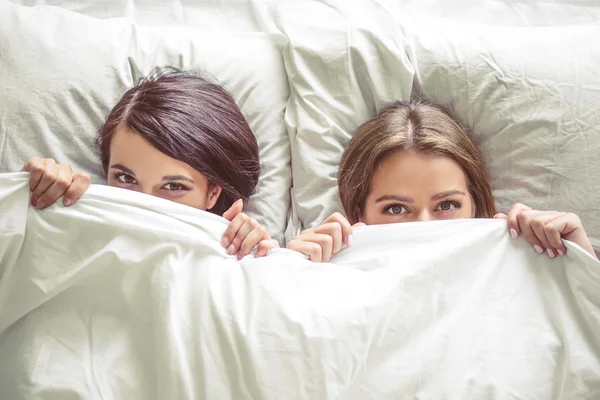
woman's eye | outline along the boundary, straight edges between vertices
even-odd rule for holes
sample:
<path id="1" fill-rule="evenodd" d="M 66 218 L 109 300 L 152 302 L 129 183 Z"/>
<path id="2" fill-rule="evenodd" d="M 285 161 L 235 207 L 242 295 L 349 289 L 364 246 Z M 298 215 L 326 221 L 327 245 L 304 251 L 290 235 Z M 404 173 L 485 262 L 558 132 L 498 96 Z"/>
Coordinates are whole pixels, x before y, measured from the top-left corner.
<path id="1" fill-rule="evenodd" d="M 400 205 L 393 205 L 389 207 L 388 206 L 387 213 L 390 214 L 395 215 L 399 215 L 403 213 L 404 209 L 404 207 Z"/>
<path id="2" fill-rule="evenodd" d="M 178 183 L 175 183 L 172 182 L 167 184 L 163 187 L 167 190 L 172 191 L 178 191 L 184 190 L 188 189 L 183 185 Z"/>
<path id="3" fill-rule="evenodd" d="M 459 208 L 457 204 L 453 202 L 449 201 L 445 201 L 445 202 L 440 203 L 440 205 L 438 206 L 441 211 L 451 211 L 456 209 Z"/>
<path id="4" fill-rule="evenodd" d="M 123 183 L 127 184 L 131 184 L 135 182 L 135 178 L 130 175 L 124 174 L 119 174 L 117 177 L 118 180 Z"/>

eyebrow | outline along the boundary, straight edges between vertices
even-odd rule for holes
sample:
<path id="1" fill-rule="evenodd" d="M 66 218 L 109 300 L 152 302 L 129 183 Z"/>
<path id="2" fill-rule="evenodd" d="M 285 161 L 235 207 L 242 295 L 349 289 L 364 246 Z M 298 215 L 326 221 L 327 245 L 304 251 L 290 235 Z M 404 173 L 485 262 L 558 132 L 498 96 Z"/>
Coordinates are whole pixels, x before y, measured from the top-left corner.
<path id="1" fill-rule="evenodd" d="M 449 190 L 451 191 L 447 191 L 439 193 L 431 197 L 432 200 L 437 200 L 454 195 L 463 195 L 464 197 L 465 193 L 464 192 L 457 190 Z"/>
<path id="2" fill-rule="evenodd" d="M 191 179 L 185 176 L 181 175 L 167 175 L 169 176 L 165 176 L 161 179 L 164 181 L 187 181 L 193 183 L 191 184 L 195 184 L 195 182 Z"/>
<path id="3" fill-rule="evenodd" d="M 162 181 L 187 181 L 193 183 L 191 184 L 195 184 L 195 183 L 192 179 L 187 177 L 183 175 L 166 175 L 168 176 L 163 176 Z M 124 172 L 133 176 L 135 176 L 135 173 L 130 169 L 120 164 L 114 164 L 109 167 L 112 168 L 118 169 Z"/>
<path id="4" fill-rule="evenodd" d="M 384 195 L 375 200 L 376 203 L 384 201 L 394 200 L 397 201 L 409 203 L 413 203 L 414 201 L 415 200 L 409 197 L 393 195 Z"/>
<path id="5" fill-rule="evenodd" d="M 388 201 L 392 200 L 402 202 L 409 203 L 413 203 L 414 199 L 410 197 L 405 196 L 391 195 L 383 195 L 375 200 L 376 203 L 384 201 Z M 433 200 L 437 200 L 445 198 L 454 195 L 465 195 L 465 193 L 461 191 L 457 190 L 451 190 L 436 194 L 430 198 Z"/>
<path id="6" fill-rule="evenodd" d="M 124 172 L 133 176 L 135 176 L 135 173 L 130 169 L 120 164 L 114 164 L 109 167 L 112 168 L 118 169 Z"/>

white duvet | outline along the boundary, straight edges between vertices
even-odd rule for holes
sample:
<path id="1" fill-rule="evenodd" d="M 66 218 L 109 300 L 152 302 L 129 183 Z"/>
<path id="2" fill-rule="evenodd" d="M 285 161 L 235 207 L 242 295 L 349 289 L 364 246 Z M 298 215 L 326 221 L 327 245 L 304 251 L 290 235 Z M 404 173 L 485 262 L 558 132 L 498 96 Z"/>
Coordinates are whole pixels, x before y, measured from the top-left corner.
<path id="1" fill-rule="evenodd" d="M 341 252 L 330 264 L 313 264 L 299 254 L 284 249 L 272 251 L 265 259 L 227 257 L 218 240 L 227 225 L 222 218 L 146 195 L 95 185 L 70 209 L 59 204 L 40 212 L 29 206 L 26 173 L 0 175 L 0 399 L 489 399 L 600 399 L 600 264 L 576 246 L 568 243 L 568 256 L 553 260 L 537 254 L 524 240 L 510 238 L 502 221 L 472 220 L 365 227 L 355 230 L 355 245 Z"/>

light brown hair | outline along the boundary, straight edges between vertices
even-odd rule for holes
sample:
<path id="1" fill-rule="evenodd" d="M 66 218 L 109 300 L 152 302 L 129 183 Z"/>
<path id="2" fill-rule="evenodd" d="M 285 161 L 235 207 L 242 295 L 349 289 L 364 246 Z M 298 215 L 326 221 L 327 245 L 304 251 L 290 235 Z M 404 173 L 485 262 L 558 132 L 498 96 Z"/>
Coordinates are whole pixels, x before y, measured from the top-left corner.
<path id="1" fill-rule="evenodd" d="M 473 201 L 475 218 L 489 218 L 496 214 L 496 210 L 489 179 L 481 154 L 471 139 L 466 130 L 450 112 L 441 106 L 423 99 L 416 99 L 408 101 L 397 101 L 382 110 L 378 115 L 362 124 L 348 144 L 340 163 L 338 175 L 339 192 L 346 215 L 351 223 L 356 223 L 364 213 L 366 200 L 371 190 L 371 181 L 376 169 L 387 156 L 395 152 L 409 150 L 424 154 L 449 157 L 460 165 L 466 176 L 468 190 Z"/>

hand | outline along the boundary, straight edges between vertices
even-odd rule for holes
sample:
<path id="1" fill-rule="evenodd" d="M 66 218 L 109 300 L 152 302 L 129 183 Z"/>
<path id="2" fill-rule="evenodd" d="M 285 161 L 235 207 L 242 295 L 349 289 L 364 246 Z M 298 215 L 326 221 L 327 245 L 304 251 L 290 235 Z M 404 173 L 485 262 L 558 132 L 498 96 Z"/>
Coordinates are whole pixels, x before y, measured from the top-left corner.
<path id="1" fill-rule="evenodd" d="M 357 223 L 351 226 L 348 220 L 340 213 L 334 213 L 323 222 L 320 226 L 305 230 L 291 241 L 287 244 L 287 248 L 293 250 L 297 251 L 309 257 L 312 262 L 328 262 L 330 258 L 341 250 L 343 244 L 348 245 L 352 245 L 353 241 L 352 232 L 352 227 L 364 226 L 364 223 Z"/>
<path id="2" fill-rule="evenodd" d="M 522 204 L 515 204 L 511 209 L 507 215 L 501 213 L 494 216 L 493 218 L 506 219 L 508 231 L 513 238 L 524 236 L 527 241 L 534 247 L 535 251 L 541 254 L 545 251 L 550 258 L 566 255 L 567 250 L 562 240 L 563 238 L 577 244 L 589 253 L 596 259 L 595 253 L 579 218 L 576 214 L 563 212 L 549 211 L 536 211 Z"/>
<path id="3" fill-rule="evenodd" d="M 22 170 L 30 173 L 29 187 L 32 193 L 31 200 L 31 205 L 40 210 L 55 203 L 58 198 L 63 197 L 63 206 L 69 206 L 76 202 L 91 184 L 91 179 L 87 174 L 81 173 L 74 173 L 68 164 L 58 164 L 52 159 L 44 159 L 37 157 L 32 157 L 26 163 Z"/>
<path id="4" fill-rule="evenodd" d="M 221 242 L 222 246 L 227 249 L 227 254 L 232 255 L 237 254 L 239 260 L 250 253 L 255 246 L 258 246 L 255 254 L 257 258 L 265 256 L 270 249 L 275 248 L 279 248 L 279 244 L 276 240 L 272 239 L 266 230 L 255 219 L 251 218 L 242 212 L 244 202 L 240 199 L 233 204 L 223 215 L 224 218 L 230 221 L 229 225 L 223 235 Z"/>

